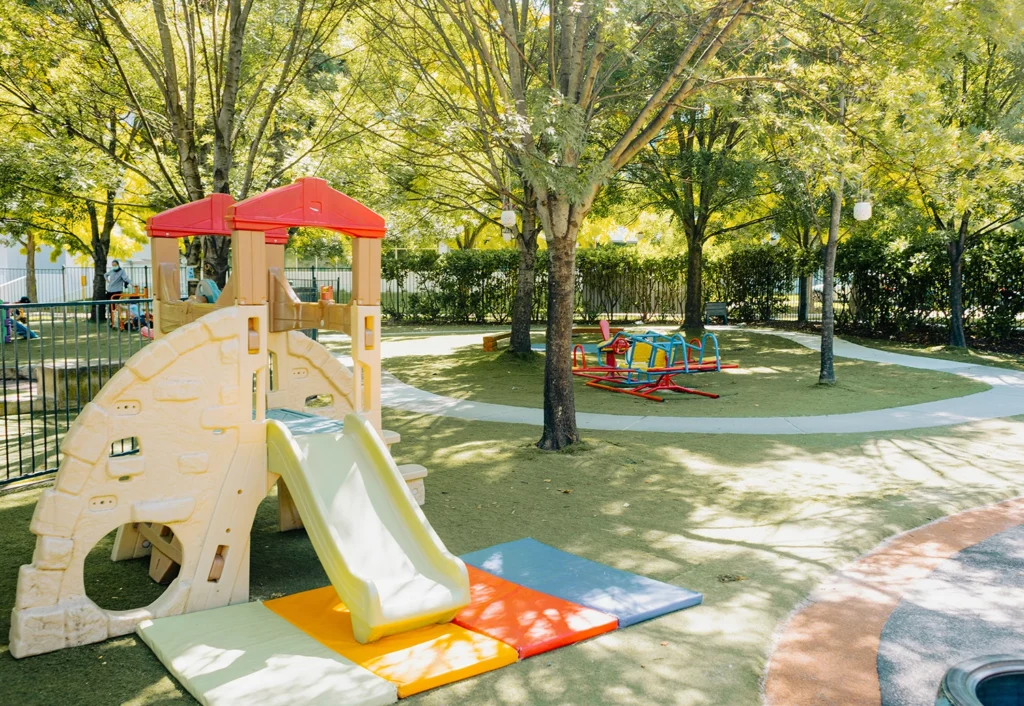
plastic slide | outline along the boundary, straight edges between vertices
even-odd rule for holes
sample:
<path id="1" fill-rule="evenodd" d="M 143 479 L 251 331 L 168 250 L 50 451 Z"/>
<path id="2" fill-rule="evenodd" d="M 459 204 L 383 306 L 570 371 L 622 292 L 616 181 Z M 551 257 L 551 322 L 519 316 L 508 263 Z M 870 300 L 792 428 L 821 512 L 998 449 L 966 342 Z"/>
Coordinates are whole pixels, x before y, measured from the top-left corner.
<path id="1" fill-rule="evenodd" d="M 282 475 L 292 494 L 312 544 L 338 596 L 351 613 L 354 636 L 361 644 L 434 623 L 448 622 L 470 601 L 468 574 L 464 562 L 448 552 L 415 501 L 387 449 L 366 419 L 349 413 L 340 432 L 293 435 L 283 422 L 267 420 L 268 471 Z"/>

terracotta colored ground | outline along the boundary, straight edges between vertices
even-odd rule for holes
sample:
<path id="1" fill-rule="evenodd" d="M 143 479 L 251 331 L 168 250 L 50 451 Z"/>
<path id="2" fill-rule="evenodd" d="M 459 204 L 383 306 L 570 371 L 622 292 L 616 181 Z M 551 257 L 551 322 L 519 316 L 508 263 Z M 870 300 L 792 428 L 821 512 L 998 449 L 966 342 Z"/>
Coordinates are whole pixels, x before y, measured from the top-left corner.
<path id="1" fill-rule="evenodd" d="M 781 634 L 769 663 L 765 686 L 765 703 L 769 706 L 880 706 L 881 693 L 877 669 L 877 654 L 884 625 L 906 590 L 917 580 L 927 576 L 943 561 L 960 551 L 989 537 L 1024 523 L 1024 501 L 1022 497 L 960 513 L 900 535 L 826 580 L 811 596 L 811 602 L 792 616 Z"/>

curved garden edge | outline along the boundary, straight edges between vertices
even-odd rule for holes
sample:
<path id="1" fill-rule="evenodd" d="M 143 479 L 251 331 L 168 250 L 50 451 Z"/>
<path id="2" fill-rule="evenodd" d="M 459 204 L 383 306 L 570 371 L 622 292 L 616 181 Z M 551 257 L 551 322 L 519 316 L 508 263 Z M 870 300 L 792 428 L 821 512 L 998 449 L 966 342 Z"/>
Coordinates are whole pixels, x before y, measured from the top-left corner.
<path id="1" fill-rule="evenodd" d="M 1024 373 L 982 365 L 888 352 L 851 343 L 837 338 L 835 342 L 835 356 L 955 374 L 987 384 L 991 389 L 968 396 L 887 409 L 831 415 L 780 417 L 674 417 L 577 413 L 577 424 L 582 429 L 615 431 L 635 429 L 649 432 L 772 435 L 831 433 L 865 433 L 948 426 L 1024 414 Z M 382 381 L 382 405 L 394 409 L 471 420 L 523 424 L 539 426 L 543 424 L 542 409 L 462 400 L 431 393 L 404 383 L 385 372 Z M 745 328 L 741 330 L 786 338 L 810 349 L 817 350 L 821 340 L 815 335 L 767 329 Z M 386 358 L 404 355 L 401 348 L 382 352 Z M 462 346 L 467 337 L 457 336 Z M 452 343 L 448 349 L 454 349 L 459 344 Z"/>
<path id="2" fill-rule="evenodd" d="M 1024 523 L 1024 496 L 957 513 L 894 536 L 823 581 L 797 609 L 784 621 L 776 635 L 764 678 L 764 706 L 813 706 L 839 703 L 849 706 L 880 706 L 881 690 L 877 668 L 878 651 L 886 621 L 914 582 L 927 576 L 945 560 L 972 545 Z"/>

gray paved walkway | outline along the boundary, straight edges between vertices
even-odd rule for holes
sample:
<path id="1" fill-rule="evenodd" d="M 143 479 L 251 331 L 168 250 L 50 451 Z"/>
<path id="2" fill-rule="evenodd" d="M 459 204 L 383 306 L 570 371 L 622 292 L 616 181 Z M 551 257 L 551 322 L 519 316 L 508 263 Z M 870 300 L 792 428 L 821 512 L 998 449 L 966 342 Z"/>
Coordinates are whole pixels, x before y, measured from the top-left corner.
<path id="1" fill-rule="evenodd" d="M 967 396 L 908 406 L 846 414 L 781 417 L 737 417 L 725 418 L 618 415 L 577 412 L 577 423 L 580 428 L 596 430 L 625 430 L 637 428 L 647 432 L 781 435 L 792 434 L 876 432 L 947 426 L 1024 414 L 1024 373 L 986 366 L 882 351 L 836 339 L 835 356 L 956 374 L 991 385 L 990 390 Z M 385 372 L 382 387 L 382 405 L 390 408 L 470 420 L 536 425 L 543 425 L 542 409 L 460 400 L 431 393 L 408 385 Z M 481 334 L 473 333 L 409 341 L 383 342 L 382 355 L 386 358 L 409 355 L 446 354 L 468 345 L 480 345 Z M 745 328 L 741 330 L 783 337 L 816 351 L 820 346 L 820 337 L 803 333 Z"/>

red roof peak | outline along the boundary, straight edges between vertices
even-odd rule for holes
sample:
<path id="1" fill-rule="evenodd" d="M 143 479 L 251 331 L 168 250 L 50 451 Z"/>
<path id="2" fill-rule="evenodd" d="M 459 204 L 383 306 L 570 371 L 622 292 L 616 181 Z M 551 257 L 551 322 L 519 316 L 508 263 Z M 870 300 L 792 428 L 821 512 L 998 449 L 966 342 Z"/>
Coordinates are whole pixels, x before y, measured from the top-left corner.
<path id="1" fill-rule="evenodd" d="M 323 178 L 305 177 L 285 186 L 279 187 L 247 199 L 228 208 L 227 221 L 235 230 L 267 231 L 271 229 L 304 226 L 321 228 L 361 238 L 383 238 L 386 231 L 384 219 L 367 207 L 329 186 Z"/>

